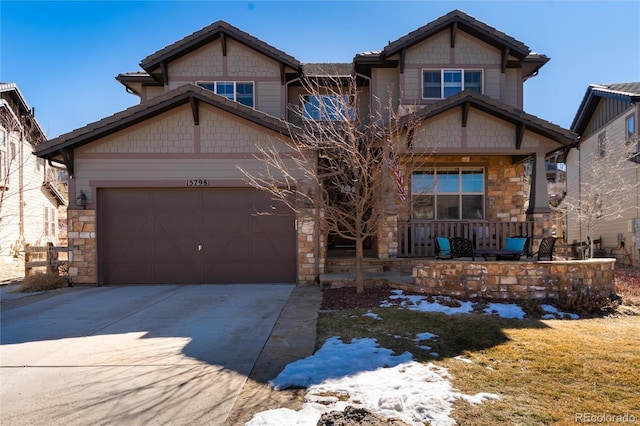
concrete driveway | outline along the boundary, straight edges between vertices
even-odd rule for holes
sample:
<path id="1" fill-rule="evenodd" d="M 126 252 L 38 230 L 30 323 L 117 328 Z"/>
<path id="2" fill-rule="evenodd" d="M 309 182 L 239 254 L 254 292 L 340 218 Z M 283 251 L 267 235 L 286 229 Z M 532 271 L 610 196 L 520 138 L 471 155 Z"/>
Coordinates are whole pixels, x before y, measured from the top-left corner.
<path id="1" fill-rule="evenodd" d="M 266 342 L 295 285 L 257 285 L 137 286 L 70 289 L 56 296 L 26 304 L 5 305 L 1 311 L 0 358 L 0 421 L 1 425 L 124 425 L 170 424 L 174 425 L 223 424 Z"/>

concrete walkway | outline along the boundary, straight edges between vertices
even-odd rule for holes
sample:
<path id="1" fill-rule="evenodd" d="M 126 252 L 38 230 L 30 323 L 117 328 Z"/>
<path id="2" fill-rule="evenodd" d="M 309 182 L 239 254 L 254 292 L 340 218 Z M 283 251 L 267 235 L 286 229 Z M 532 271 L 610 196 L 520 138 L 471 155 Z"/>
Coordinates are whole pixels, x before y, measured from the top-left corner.
<path id="1" fill-rule="evenodd" d="M 0 425 L 168 424 L 179 425 L 217 425 L 225 423 L 235 402 L 238 410 L 244 410 L 245 384 L 263 383 L 274 377 L 289 361 L 312 354 L 315 341 L 315 317 L 319 308 L 320 292 L 319 287 L 296 287 L 292 285 L 217 285 L 213 286 L 141 286 L 66 289 L 52 296 L 8 296 L 5 287 L 2 295 L 0 363 Z"/>

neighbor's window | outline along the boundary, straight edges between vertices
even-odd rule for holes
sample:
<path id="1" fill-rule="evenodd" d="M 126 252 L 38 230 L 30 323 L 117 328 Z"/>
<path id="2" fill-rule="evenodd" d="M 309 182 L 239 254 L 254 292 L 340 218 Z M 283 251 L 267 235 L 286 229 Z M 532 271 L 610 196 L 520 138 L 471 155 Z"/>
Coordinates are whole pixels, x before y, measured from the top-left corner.
<path id="1" fill-rule="evenodd" d="M 443 69 L 441 70 L 423 70 L 422 74 L 423 82 L 423 98 L 446 98 L 456 94 L 463 90 L 472 90 L 482 94 L 482 89 L 483 74 L 482 70 Z"/>
<path id="2" fill-rule="evenodd" d="M 598 135 L 598 152 L 600 156 L 600 157 L 604 157 L 606 154 L 606 132 L 603 132 Z"/>
<path id="3" fill-rule="evenodd" d="M 447 167 L 413 172 L 411 185 L 412 189 L 412 204 L 413 218 L 423 220 L 476 220 L 484 218 L 484 168 L 469 168 Z"/>
<path id="4" fill-rule="evenodd" d="M 213 92 L 230 100 L 236 101 L 242 104 L 254 108 L 254 83 L 252 82 L 216 81 L 218 82 L 197 82 L 197 85 Z"/>
<path id="5" fill-rule="evenodd" d="M 44 206 L 44 235 L 52 237 L 56 235 L 56 209 L 48 206 Z"/>
<path id="6" fill-rule="evenodd" d="M 632 115 L 626 118 L 626 126 L 625 143 L 627 144 L 631 143 L 634 139 L 636 130 L 635 127 L 635 117 Z"/>
<path id="7" fill-rule="evenodd" d="M 352 101 L 348 95 L 305 95 L 302 97 L 303 107 L 303 119 L 311 121 L 343 121 L 349 119 L 353 120 L 355 117 L 355 109 Z"/>

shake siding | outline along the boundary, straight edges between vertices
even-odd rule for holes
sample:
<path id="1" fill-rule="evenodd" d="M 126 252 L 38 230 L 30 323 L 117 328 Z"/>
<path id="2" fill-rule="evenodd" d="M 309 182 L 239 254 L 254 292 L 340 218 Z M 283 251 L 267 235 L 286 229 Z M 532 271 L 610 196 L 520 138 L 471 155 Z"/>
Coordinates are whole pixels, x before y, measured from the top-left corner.
<path id="1" fill-rule="evenodd" d="M 95 153 L 194 153 L 194 133 L 193 118 L 190 107 L 185 105 L 109 136 L 91 144 L 86 148 L 79 149 L 78 152 Z"/>
<path id="2" fill-rule="evenodd" d="M 497 65 L 501 64 L 501 52 L 487 44 L 473 37 L 462 31 L 458 31 L 456 37 L 456 43 L 454 51 L 455 59 L 456 64 L 468 66 L 485 65 Z"/>
<path id="3" fill-rule="evenodd" d="M 501 73 L 499 69 L 486 69 L 484 72 L 484 94 L 491 97 L 495 99 L 501 99 Z"/>
<path id="4" fill-rule="evenodd" d="M 488 114 L 479 111 L 471 110 L 468 115 L 467 128 L 467 147 L 474 149 L 492 149 L 496 148 L 509 149 L 513 149 L 515 142 L 515 126 L 495 118 Z"/>
<path id="5" fill-rule="evenodd" d="M 271 77 L 279 81 L 280 77 L 280 67 L 278 62 L 263 55 L 253 50 L 246 46 L 231 39 L 227 40 L 227 66 L 226 75 L 238 79 L 253 77 Z"/>
<path id="6" fill-rule="evenodd" d="M 388 119 L 389 117 L 388 106 L 390 105 L 395 109 L 398 104 L 399 89 L 398 84 L 398 70 L 389 68 L 374 68 L 372 71 L 372 82 L 374 82 L 374 99 L 373 101 L 376 108 L 380 108 L 383 119 Z"/>
<path id="7" fill-rule="evenodd" d="M 168 67 L 169 81 L 175 78 L 201 79 L 201 77 L 220 76 L 224 75 L 223 64 L 222 48 L 220 40 L 215 40 L 200 48 L 190 53 L 171 62 Z"/>
<path id="8" fill-rule="evenodd" d="M 278 118 L 283 118 L 283 113 L 281 95 L 281 85 L 279 81 L 261 81 L 256 83 L 255 89 L 256 95 L 256 109 Z"/>
<path id="9" fill-rule="evenodd" d="M 404 73 L 400 74 L 400 78 L 403 83 L 403 87 L 401 89 L 402 96 L 405 101 L 404 103 L 408 102 L 410 103 L 415 100 L 422 100 L 422 84 L 421 69 L 405 69 Z"/>
<path id="10" fill-rule="evenodd" d="M 164 93 L 164 87 L 143 87 L 143 93 L 141 97 L 141 102 L 152 99 L 155 97 Z"/>
<path id="11" fill-rule="evenodd" d="M 522 85 L 521 74 L 521 69 L 507 69 L 505 73 L 506 74 L 503 101 L 517 108 L 522 109 L 522 101 L 519 96 L 519 89 Z"/>
<path id="12" fill-rule="evenodd" d="M 461 118 L 459 110 L 452 110 L 439 115 L 435 118 L 424 122 L 415 132 L 414 145 L 415 149 L 435 149 L 436 151 L 442 149 L 461 148 L 462 134 Z"/>
<path id="13" fill-rule="evenodd" d="M 405 66 L 409 65 L 432 66 L 439 66 L 452 63 L 450 55 L 451 50 L 450 45 L 450 35 L 449 31 L 443 31 L 436 34 L 424 41 L 407 49 L 405 56 Z"/>

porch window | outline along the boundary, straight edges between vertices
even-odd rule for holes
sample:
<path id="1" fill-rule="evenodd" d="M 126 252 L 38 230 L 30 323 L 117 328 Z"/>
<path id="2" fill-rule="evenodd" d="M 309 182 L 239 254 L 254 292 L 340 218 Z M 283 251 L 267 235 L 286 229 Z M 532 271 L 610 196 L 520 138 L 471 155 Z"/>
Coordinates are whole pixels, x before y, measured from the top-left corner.
<path id="1" fill-rule="evenodd" d="M 252 108 L 254 107 L 254 82 L 248 82 L 223 81 L 209 82 L 201 81 L 196 84 L 205 89 L 210 90 L 219 95 L 225 97 L 230 100 L 235 101 Z"/>
<path id="2" fill-rule="evenodd" d="M 440 70 L 422 70 L 423 86 L 423 98 L 428 99 L 433 99 L 446 98 L 464 90 L 472 90 L 482 94 L 482 88 L 483 74 L 482 70 L 444 69 Z"/>
<path id="3" fill-rule="evenodd" d="M 412 212 L 414 219 L 423 220 L 476 220 L 484 218 L 485 195 L 484 190 L 484 168 L 469 168 L 447 167 L 413 172 L 411 185 L 412 189 Z"/>
<path id="4" fill-rule="evenodd" d="M 303 119 L 310 121 L 344 121 L 348 119 L 353 120 L 355 117 L 355 109 L 352 101 L 348 95 L 305 95 L 302 97 L 303 107 Z"/>

